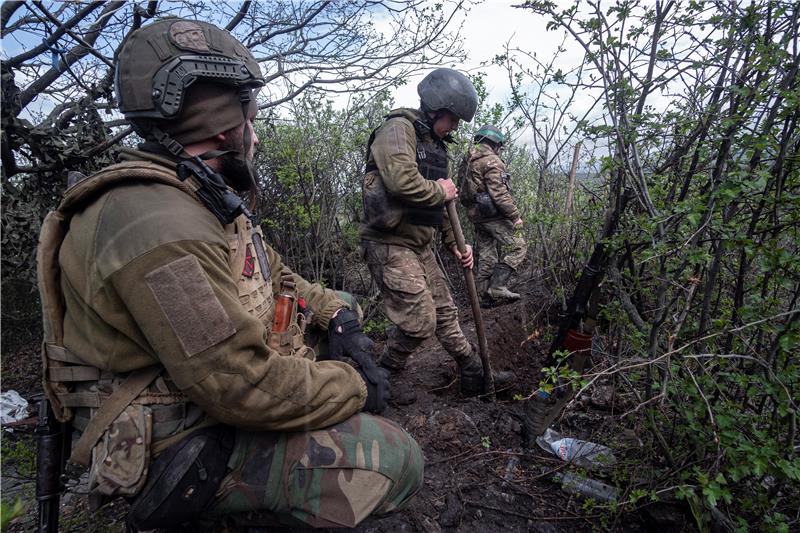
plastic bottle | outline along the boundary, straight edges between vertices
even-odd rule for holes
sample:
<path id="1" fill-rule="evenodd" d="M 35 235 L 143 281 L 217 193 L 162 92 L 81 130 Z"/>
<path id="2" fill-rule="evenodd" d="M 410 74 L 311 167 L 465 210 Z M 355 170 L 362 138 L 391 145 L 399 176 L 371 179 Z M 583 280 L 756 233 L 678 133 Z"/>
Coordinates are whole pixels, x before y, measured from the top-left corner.
<path id="1" fill-rule="evenodd" d="M 555 455 L 564 461 L 569 462 L 585 468 L 593 468 L 609 466 L 615 463 L 616 459 L 610 448 L 599 444 L 568 437 L 563 437 L 557 432 L 548 427 L 545 433 L 536 439 L 536 443 L 544 450 Z"/>
<path id="2" fill-rule="evenodd" d="M 287 331 L 291 322 L 291 318 L 294 307 L 294 296 L 290 294 L 282 293 L 276 297 L 276 302 L 272 328 L 272 333 L 281 333 Z"/>
<path id="3" fill-rule="evenodd" d="M 618 492 L 616 488 L 596 480 L 583 477 L 579 475 L 569 472 L 559 473 L 554 474 L 554 478 L 562 484 L 562 488 L 565 492 L 582 495 L 587 498 L 591 498 L 599 502 L 612 502 L 617 500 Z"/>

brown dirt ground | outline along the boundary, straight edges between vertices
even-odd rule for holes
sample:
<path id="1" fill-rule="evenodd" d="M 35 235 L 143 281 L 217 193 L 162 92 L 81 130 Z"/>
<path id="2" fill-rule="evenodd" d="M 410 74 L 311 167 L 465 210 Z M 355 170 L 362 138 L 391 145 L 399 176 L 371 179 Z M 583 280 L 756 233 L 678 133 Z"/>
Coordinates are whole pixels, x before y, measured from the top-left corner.
<path id="1" fill-rule="evenodd" d="M 353 532 L 481 532 L 652 531 L 631 507 L 616 512 L 607 506 L 594 506 L 562 491 L 551 474 L 568 466 L 540 449 L 524 449 L 520 420 L 521 402 L 513 396 L 530 394 L 538 379 L 538 373 L 547 349 L 548 314 L 552 320 L 553 312 L 542 304 L 544 297 L 528 287 L 521 302 L 482 311 L 494 370 L 513 370 L 517 379 L 499 393 L 495 402 L 460 397 L 454 363 L 435 340 L 427 342 L 415 355 L 399 378 L 413 385 L 418 394 L 415 404 L 389 408 L 383 415 L 398 422 L 415 437 L 425 452 L 426 462 L 424 487 L 408 509 L 383 519 L 368 519 Z M 612 479 L 606 474 L 605 481 L 627 483 L 648 478 L 647 469 L 626 467 L 626 460 L 634 457 L 640 444 L 637 427 L 624 427 L 616 415 L 628 409 L 626 398 L 615 395 L 597 408 L 587 399 L 575 401 L 555 427 L 564 434 L 610 445 L 623 463 Z M 88 512 L 85 497 L 75 495 L 62 505 L 62 531 L 125 531 L 121 525 L 126 505 L 120 500 L 92 515 Z M 3 390 L 13 388 L 28 398 L 37 391 L 39 366 L 36 346 L 3 361 Z M 31 531 L 36 529 L 33 500 L 26 515 L 14 521 L 9 531 Z M 461 310 L 461 324 L 469 340 L 476 341 L 474 322 L 467 305 Z M 22 429 L 5 439 L 21 439 L 29 429 Z M 4 462 L 3 476 L 15 475 Z M 517 467 L 508 468 L 512 458 L 518 459 Z"/>

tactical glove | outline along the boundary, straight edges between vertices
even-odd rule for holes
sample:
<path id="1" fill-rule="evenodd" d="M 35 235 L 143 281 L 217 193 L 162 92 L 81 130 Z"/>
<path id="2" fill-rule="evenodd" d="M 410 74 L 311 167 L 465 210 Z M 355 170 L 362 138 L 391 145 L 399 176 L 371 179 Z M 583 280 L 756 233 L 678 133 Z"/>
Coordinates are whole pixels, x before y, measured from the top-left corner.
<path id="1" fill-rule="evenodd" d="M 372 357 L 373 342 L 364 334 L 356 313 L 348 309 L 341 309 L 330 322 L 329 329 L 329 357 L 333 360 L 342 360 L 343 356 L 349 356 L 358 366 L 358 370 L 367 386 L 368 394 L 364 409 L 366 411 L 376 413 L 383 411 L 390 396 L 388 378 L 388 371 L 377 366 Z"/>
<path id="2" fill-rule="evenodd" d="M 365 370 L 362 366 L 358 370 L 367 387 L 367 396 L 363 410 L 367 412 L 378 414 L 385 409 L 390 398 L 389 381 L 388 382 L 389 372 L 385 369 L 378 367 L 373 363 L 371 369 Z"/>

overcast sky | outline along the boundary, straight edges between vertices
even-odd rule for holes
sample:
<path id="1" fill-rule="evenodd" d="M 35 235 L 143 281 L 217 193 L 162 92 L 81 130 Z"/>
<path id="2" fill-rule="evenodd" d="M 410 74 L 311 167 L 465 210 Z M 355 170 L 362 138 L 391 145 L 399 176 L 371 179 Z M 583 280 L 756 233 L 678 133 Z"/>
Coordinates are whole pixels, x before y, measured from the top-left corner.
<path id="1" fill-rule="evenodd" d="M 563 38 L 563 31 L 546 31 L 546 20 L 528 10 L 511 7 L 514 4 L 521 4 L 522 0 L 512 2 L 500 0 L 488 0 L 480 4 L 471 6 L 463 21 L 462 35 L 464 39 L 464 47 L 468 54 L 467 62 L 462 65 L 448 65 L 454 68 L 471 72 L 483 71 L 487 73 L 487 85 L 492 103 L 505 100 L 510 94 L 505 70 L 495 66 L 481 67 L 482 62 L 489 63 L 495 55 L 502 53 L 507 42 L 513 47 L 532 52 L 536 50 L 538 57 L 551 57 L 556 51 Z M 399 105 L 417 105 L 416 85 L 426 72 L 424 72 L 409 80 L 408 84 L 394 91 L 395 102 Z M 577 45 L 567 42 L 567 50 L 560 59 L 566 64 L 574 65 L 581 61 L 582 54 Z"/>
<path id="2" fill-rule="evenodd" d="M 511 95 L 507 72 L 503 67 L 490 65 L 495 56 L 504 52 L 507 42 L 510 47 L 536 54 L 539 59 L 546 62 L 555 56 L 559 46 L 563 43 L 565 51 L 558 56 L 555 67 L 567 71 L 580 64 L 583 58 L 583 51 L 578 44 L 571 39 L 564 40 L 564 29 L 548 31 L 546 27 L 547 20 L 529 10 L 511 7 L 523 1 L 487 0 L 471 7 L 463 17 L 462 35 L 464 48 L 467 52 L 467 61 L 462 64 L 446 65 L 470 73 L 485 72 L 489 104 L 506 103 Z M 396 106 L 416 107 L 419 101 L 415 86 L 428 71 L 423 71 L 410 78 L 405 85 L 396 89 L 392 93 Z M 588 109 L 594 97 L 588 94 L 579 94 L 570 109 L 577 115 Z M 531 145 L 533 138 L 533 133 L 527 129 L 516 141 Z M 566 159 L 571 159 L 572 150 L 568 148 Z M 592 148 L 584 144 L 584 154 Z M 569 5 L 572 3 L 561 0 L 559 4 Z"/>

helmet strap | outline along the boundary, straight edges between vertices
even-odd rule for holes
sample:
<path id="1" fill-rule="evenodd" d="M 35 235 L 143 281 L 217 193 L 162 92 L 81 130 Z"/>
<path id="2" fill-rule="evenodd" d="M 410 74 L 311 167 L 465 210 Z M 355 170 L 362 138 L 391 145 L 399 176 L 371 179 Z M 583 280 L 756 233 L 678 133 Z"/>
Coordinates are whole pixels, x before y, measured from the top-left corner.
<path id="1" fill-rule="evenodd" d="M 206 165 L 204 161 L 216 158 L 231 152 L 227 150 L 210 150 L 197 156 L 190 156 L 182 145 L 158 127 L 152 126 L 148 131 L 157 142 L 165 148 L 174 156 L 180 159 L 177 166 L 177 178 L 184 182 L 190 177 L 194 179 L 195 187 L 195 193 L 207 209 L 211 211 L 222 224 L 229 224 L 238 216 L 242 214 L 252 219 L 251 211 L 244 204 L 243 200 L 228 187 L 222 176 Z"/>
<path id="2" fill-rule="evenodd" d="M 150 126 L 149 132 L 157 142 L 167 149 L 172 155 L 177 157 L 186 152 L 185 149 L 182 144 L 181 144 L 159 128 L 155 126 Z"/>

